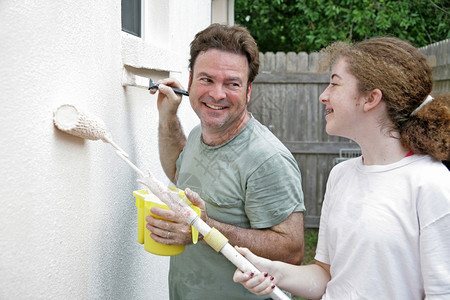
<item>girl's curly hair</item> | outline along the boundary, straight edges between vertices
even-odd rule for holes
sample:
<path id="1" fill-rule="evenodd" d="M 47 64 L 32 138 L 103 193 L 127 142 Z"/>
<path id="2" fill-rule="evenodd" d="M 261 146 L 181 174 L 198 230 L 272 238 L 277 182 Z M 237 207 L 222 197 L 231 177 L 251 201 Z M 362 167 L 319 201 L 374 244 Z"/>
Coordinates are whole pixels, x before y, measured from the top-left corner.
<path id="1" fill-rule="evenodd" d="M 348 64 L 348 71 L 358 79 L 360 92 L 364 93 L 376 88 L 382 90 L 383 100 L 386 104 L 388 115 L 393 127 L 391 131 L 399 132 L 402 143 L 416 154 L 428 154 L 438 160 L 450 160 L 450 93 L 436 96 L 434 100 L 424 106 L 416 114 L 410 115 L 418 107 L 432 91 L 433 81 L 432 71 L 423 54 L 411 44 L 396 38 L 388 37 L 376 37 L 352 45 L 342 42 L 336 42 L 320 51 L 320 57 L 321 69 L 328 68 L 340 57 L 345 57 Z"/>

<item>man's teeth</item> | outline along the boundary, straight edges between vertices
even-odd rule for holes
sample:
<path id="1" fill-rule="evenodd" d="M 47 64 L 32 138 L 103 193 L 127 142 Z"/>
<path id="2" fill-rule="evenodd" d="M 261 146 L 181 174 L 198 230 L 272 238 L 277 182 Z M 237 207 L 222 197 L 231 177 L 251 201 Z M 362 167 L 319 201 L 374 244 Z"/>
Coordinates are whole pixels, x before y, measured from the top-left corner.
<path id="1" fill-rule="evenodd" d="M 205 103 L 206 106 L 213 109 L 218 110 L 224 109 L 224 107 L 220 107 L 208 104 Z"/>
<path id="2" fill-rule="evenodd" d="M 326 115 L 330 114 L 331 113 L 335 111 L 332 109 L 327 109 L 326 111 Z"/>

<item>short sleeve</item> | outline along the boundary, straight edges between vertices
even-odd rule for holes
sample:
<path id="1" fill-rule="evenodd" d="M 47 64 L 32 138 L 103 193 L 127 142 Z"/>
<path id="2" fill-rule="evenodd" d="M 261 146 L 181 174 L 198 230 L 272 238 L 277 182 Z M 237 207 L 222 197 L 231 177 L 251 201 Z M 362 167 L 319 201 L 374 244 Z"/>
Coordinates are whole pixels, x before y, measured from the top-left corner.
<path id="1" fill-rule="evenodd" d="M 293 158 L 287 157 L 280 153 L 277 153 L 269 158 L 254 171 L 249 178 L 246 192 L 245 211 L 250 221 L 252 228 L 267 228 L 278 224 L 285 220 L 292 213 L 298 211 L 304 211 L 305 209 L 301 184 L 301 176 L 296 162 Z"/>
<path id="2" fill-rule="evenodd" d="M 418 209 L 420 228 L 420 254 L 422 274 L 425 292 L 427 299 L 443 299 L 445 295 L 450 297 L 450 194 L 450 188 L 448 184 L 448 173 L 440 174 L 436 172 L 429 176 L 435 178 L 427 178 L 428 182 L 422 187 L 418 188 L 418 195 L 419 199 Z"/>
<path id="3" fill-rule="evenodd" d="M 443 295 L 450 296 L 450 221 L 450 214 L 447 214 L 422 230 L 420 239 L 422 276 L 424 280 L 424 286 L 427 299 L 443 299 Z"/>

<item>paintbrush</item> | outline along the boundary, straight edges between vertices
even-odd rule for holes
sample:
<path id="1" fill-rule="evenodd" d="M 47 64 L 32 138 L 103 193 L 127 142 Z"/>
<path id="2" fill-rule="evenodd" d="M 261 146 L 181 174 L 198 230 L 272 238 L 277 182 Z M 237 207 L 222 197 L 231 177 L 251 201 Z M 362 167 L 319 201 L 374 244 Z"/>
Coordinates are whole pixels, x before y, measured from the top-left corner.
<path id="1" fill-rule="evenodd" d="M 122 85 L 125 86 L 133 86 L 141 88 L 145 88 L 149 90 L 152 89 L 157 89 L 159 86 L 159 84 L 154 83 L 151 78 L 147 78 L 145 77 L 139 76 L 128 71 L 124 68 L 122 76 Z M 172 87 L 171 87 L 174 92 L 182 95 L 189 96 L 189 93 L 187 91 Z"/>
<path id="2" fill-rule="evenodd" d="M 171 87 L 174 92 L 178 94 L 189 96 L 189 93 L 187 91 L 172 87 Z M 150 79 L 149 84 L 149 90 L 152 89 L 157 89 L 159 86 L 159 84 L 155 84 L 152 80 L 153 79 Z"/>

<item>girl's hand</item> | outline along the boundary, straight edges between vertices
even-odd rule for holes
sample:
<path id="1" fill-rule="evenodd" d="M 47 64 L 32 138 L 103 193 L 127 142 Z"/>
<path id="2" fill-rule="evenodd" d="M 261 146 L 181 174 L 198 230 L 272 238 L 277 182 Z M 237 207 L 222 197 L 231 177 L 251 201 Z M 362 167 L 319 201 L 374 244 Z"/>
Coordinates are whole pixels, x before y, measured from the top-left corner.
<path id="1" fill-rule="evenodd" d="M 247 259 L 258 269 L 263 272 L 256 274 L 250 271 L 244 272 L 238 269 L 234 272 L 233 281 L 240 283 L 251 292 L 257 295 L 266 295 L 271 293 L 275 287 L 276 283 L 277 283 L 274 277 L 270 275 L 267 271 L 271 270 L 273 262 L 270 260 L 254 255 L 249 249 L 236 246 L 236 250 L 239 252 Z"/>

